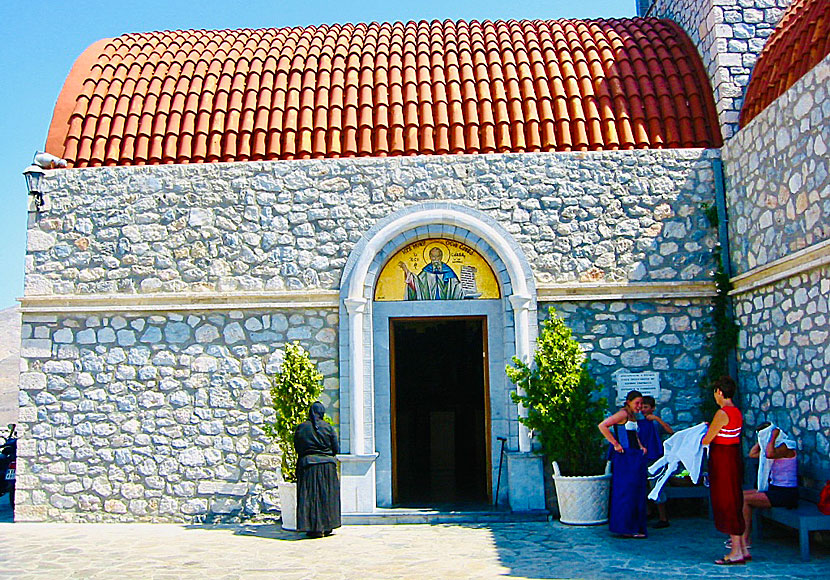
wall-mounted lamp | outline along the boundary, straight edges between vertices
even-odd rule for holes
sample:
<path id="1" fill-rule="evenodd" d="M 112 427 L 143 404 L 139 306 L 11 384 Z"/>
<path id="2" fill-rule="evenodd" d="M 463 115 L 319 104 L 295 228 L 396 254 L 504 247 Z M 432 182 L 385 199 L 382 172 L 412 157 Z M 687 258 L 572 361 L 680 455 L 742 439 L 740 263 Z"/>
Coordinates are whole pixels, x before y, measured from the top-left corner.
<path id="1" fill-rule="evenodd" d="M 44 174 L 44 170 L 37 165 L 33 164 L 26 168 L 23 173 L 26 180 L 29 195 L 32 196 L 34 205 L 35 211 L 39 212 L 44 203 L 43 195 L 40 189 L 40 183 L 41 179 Z"/>
<path id="2" fill-rule="evenodd" d="M 40 186 L 41 179 L 45 173 L 43 169 L 50 169 L 63 168 L 67 167 L 67 161 L 45 152 L 36 152 L 33 158 L 33 163 L 24 170 L 23 174 L 26 180 L 29 195 L 33 197 L 33 201 L 36 213 L 40 211 L 44 204 L 44 198 Z"/>

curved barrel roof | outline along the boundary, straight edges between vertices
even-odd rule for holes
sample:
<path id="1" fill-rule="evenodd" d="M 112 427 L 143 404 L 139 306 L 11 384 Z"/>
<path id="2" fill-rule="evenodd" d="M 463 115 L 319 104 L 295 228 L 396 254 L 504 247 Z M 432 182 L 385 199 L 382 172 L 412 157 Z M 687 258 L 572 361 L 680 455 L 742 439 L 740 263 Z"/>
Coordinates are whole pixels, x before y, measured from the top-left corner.
<path id="1" fill-rule="evenodd" d="M 763 49 L 755 66 L 747 90 L 741 113 L 740 124 L 744 127 L 755 117 L 806 73 L 822 60 L 830 51 L 830 0 L 794 0 L 785 12 Z"/>
<path id="2" fill-rule="evenodd" d="M 464 22 L 460 21 L 356 24 L 255 30 L 169 31 L 125 35 L 93 44 L 77 60 L 57 101 L 46 150 L 68 160 L 71 167 L 363 156 L 698 147 L 720 147 L 721 137 L 710 86 L 697 52 L 683 31 L 672 21 L 654 19 Z"/>

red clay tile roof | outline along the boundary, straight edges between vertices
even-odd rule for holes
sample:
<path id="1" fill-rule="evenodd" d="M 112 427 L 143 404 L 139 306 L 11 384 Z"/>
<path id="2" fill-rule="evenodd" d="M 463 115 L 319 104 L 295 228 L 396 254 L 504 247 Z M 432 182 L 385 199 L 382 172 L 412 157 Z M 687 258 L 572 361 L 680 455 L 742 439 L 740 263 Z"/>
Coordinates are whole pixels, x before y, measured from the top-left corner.
<path id="1" fill-rule="evenodd" d="M 223 31 L 170 31 L 126 35 L 93 43 L 74 64 L 57 103 L 47 142 L 47 150 L 68 160 L 71 167 L 335 157 L 721 146 L 721 138 L 710 86 L 694 46 L 675 23 L 657 18 L 589 21 L 420 22 Z"/>
<path id="2" fill-rule="evenodd" d="M 793 0 L 765 45 L 755 67 L 749 83 L 741 113 L 740 125 L 745 126 L 778 97 L 830 53 L 830 2 L 826 0 Z"/>

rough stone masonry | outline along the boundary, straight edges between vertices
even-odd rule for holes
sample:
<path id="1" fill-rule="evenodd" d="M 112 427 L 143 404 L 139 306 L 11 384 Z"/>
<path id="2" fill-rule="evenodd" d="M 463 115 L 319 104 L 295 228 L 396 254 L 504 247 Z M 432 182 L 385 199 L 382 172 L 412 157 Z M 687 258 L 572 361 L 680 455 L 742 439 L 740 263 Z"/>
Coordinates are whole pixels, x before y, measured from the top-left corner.
<path id="1" fill-rule="evenodd" d="M 311 294 L 336 291 L 350 250 L 380 218 L 424 201 L 441 200 L 483 212 L 506 229 L 531 265 L 539 291 L 563 284 L 632 283 L 683 284 L 711 282 L 715 236 L 699 206 L 714 199 L 713 150 L 528 154 L 296 161 L 83 169 L 51 173 L 46 179 L 47 208 L 29 224 L 26 298 L 72 302 L 73 310 L 24 316 L 20 419 L 26 433 L 21 441 L 17 520 L 116 521 L 191 521 L 201 519 L 237 520 L 276 507 L 279 457 L 261 427 L 271 418 L 267 393 L 285 341 L 300 340 L 325 374 L 325 402 L 336 417 L 339 409 L 337 300 L 311 308 L 302 304 Z M 580 301 L 577 297 L 559 305 L 588 351 L 592 365 L 609 391 L 620 368 L 664 372 L 662 412 L 681 426 L 699 419 L 697 382 L 705 370 L 709 300 L 671 297 Z M 276 293 L 301 300 L 295 306 L 263 307 L 257 303 Z M 214 301 L 209 310 L 198 307 L 208 297 Z M 546 312 L 547 301 L 540 298 L 539 311 Z"/>

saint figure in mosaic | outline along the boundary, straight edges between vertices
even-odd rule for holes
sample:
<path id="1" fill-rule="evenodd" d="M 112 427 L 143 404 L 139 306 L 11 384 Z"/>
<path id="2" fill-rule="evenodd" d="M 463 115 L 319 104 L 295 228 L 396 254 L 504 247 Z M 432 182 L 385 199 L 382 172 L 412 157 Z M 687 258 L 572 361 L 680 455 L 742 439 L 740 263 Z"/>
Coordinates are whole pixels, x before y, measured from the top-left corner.
<path id="1" fill-rule="evenodd" d="M 416 274 L 411 271 L 403 261 L 399 262 L 400 268 L 404 271 L 406 288 L 406 300 L 459 300 L 465 297 L 460 280 L 452 268 L 443 261 L 443 251 L 437 247 L 432 247 L 429 252 L 430 262 L 423 267 L 420 273 Z"/>

